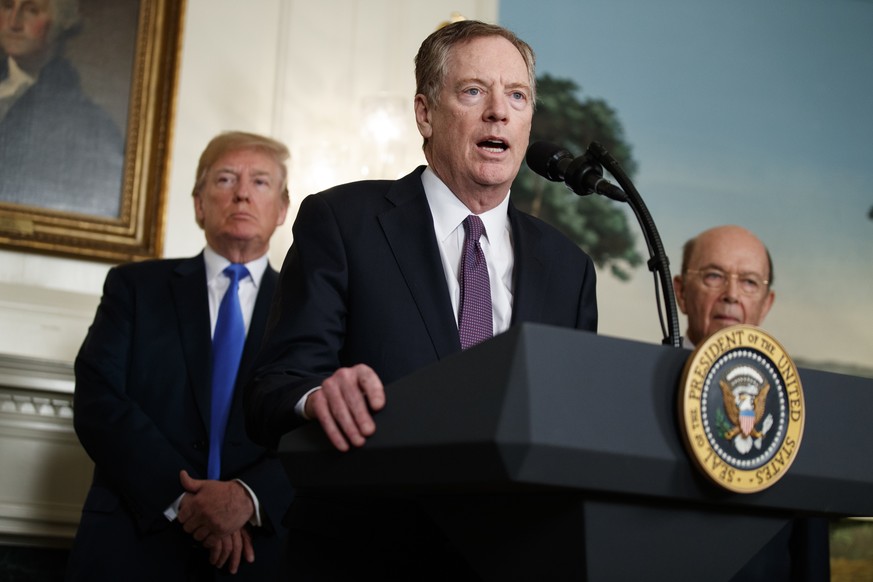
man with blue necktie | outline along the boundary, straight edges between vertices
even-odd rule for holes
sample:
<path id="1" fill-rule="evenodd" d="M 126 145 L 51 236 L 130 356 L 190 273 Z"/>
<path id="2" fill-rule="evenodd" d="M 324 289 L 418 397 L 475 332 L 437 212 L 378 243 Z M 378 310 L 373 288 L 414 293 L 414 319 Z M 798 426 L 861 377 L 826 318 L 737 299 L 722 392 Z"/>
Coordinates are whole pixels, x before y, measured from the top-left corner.
<path id="1" fill-rule="evenodd" d="M 76 359 L 75 426 L 79 439 L 95 463 L 94 477 L 83 511 L 68 569 L 68 580 L 208 581 L 231 574 L 241 580 L 270 580 L 277 568 L 285 530 L 280 522 L 291 501 L 291 489 L 280 463 L 265 448 L 252 442 L 244 432 L 240 384 L 244 381 L 262 337 L 278 274 L 268 264 L 267 253 L 272 232 L 284 222 L 289 203 L 286 165 L 288 148 L 273 139 L 242 132 L 227 132 L 214 138 L 201 155 L 193 195 L 196 220 L 205 233 L 206 248 L 194 258 L 157 260 L 119 266 L 109 271 L 95 319 Z"/>

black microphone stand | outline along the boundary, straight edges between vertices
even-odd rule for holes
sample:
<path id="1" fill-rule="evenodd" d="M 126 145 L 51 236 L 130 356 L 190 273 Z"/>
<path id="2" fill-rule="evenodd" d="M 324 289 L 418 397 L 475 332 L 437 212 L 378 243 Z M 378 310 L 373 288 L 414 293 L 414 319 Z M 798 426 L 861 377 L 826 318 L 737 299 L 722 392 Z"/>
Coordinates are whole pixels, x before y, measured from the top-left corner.
<path id="1" fill-rule="evenodd" d="M 682 347 L 682 339 L 679 333 L 678 315 L 669 267 L 669 261 L 653 219 L 641 197 L 629 178 L 617 162 L 599 142 L 591 141 L 587 152 L 615 178 L 628 197 L 628 202 L 640 224 L 650 257 L 647 264 L 650 271 L 657 274 L 655 278 L 656 301 L 658 305 L 658 313 L 662 331 L 665 335 L 661 344 Z M 669 333 L 665 329 L 658 288 L 659 277 L 664 296 L 664 304 L 668 318 Z"/>

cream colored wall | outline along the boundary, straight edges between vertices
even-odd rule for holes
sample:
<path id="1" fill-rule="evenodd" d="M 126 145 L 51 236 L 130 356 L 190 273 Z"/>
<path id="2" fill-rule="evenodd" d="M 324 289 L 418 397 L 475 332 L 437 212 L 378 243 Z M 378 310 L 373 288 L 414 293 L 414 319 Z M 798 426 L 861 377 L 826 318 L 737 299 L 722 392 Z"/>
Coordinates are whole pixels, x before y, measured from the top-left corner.
<path id="1" fill-rule="evenodd" d="M 275 135 L 292 149 L 292 216 L 274 238 L 271 260 L 278 267 L 291 240 L 290 229 L 297 203 L 306 194 L 333 183 L 365 176 L 359 170 L 373 150 L 372 144 L 359 138 L 362 108 L 372 97 L 387 96 L 386 103 L 396 102 L 409 113 L 403 148 L 390 150 L 396 161 L 368 174 L 385 177 L 421 162 L 419 140 L 412 123 L 413 57 L 422 39 L 456 10 L 468 18 L 497 21 L 497 0 L 324 0 L 317 1 L 274 0 L 187 0 L 182 54 L 167 192 L 164 256 L 189 256 L 202 249 L 203 235 L 194 222 L 190 193 L 198 155 L 211 136 L 226 129 L 241 129 Z M 72 362 L 92 318 L 109 264 L 0 250 L 0 354 Z"/>

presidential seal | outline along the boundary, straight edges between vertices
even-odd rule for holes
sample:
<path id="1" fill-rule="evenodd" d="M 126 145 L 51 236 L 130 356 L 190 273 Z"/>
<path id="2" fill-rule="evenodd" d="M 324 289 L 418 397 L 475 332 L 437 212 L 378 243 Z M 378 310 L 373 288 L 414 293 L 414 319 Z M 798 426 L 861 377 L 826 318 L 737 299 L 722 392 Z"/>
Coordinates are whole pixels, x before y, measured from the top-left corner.
<path id="1" fill-rule="evenodd" d="M 693 460 L 703 473 L 718 485 L 733 492 L 750 493 L 761 491 L 773 485 L 786 473 L 797 454 L 802 435 L 805 416 L 804 398 L 798 372 L 792 360 L 776 340 L 759 328 L 747 325 L 737 325 L 720 330 L 709 338 L 691 354 L 684 368 L 679 393 L 679 417 L 686 446 Z"/>

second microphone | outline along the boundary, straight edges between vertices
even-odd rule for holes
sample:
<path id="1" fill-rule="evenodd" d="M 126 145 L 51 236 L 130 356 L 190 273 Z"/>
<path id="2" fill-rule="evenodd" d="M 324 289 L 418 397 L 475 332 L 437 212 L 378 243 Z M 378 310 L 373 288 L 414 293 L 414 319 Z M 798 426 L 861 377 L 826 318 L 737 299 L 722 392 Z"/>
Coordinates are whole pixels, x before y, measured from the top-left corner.
<path id="1" fill-rule="evenodd" d="M 526 154 L 526 162 L 533 171 L 551 181 L 562 182 L 575 193 L 581 196 L 596 193 L 620 202 L 624 202 L 628 200 L 626 193 L 603 177 L 603 168 L 588 152 L 575 158 L 565 149 L 551 143 L 538 141 L 531 144 L 528 148 Z"/>

